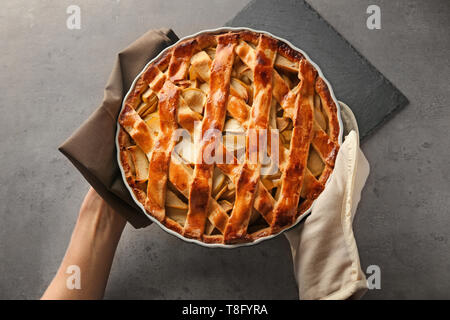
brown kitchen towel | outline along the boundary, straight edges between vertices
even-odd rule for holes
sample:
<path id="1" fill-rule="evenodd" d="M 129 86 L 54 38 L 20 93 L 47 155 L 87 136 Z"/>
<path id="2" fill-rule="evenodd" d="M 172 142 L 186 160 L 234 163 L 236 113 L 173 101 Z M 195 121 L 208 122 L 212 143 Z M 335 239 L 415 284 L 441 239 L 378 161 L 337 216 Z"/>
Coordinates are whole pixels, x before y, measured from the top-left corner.
<path id="1" fill-rule="evenodd" d="M 102 102 L 92 115 L 83 123 L 81 127 L 58 148 L 75 166 L 103 199 L 113 208 L 127 219 L 136 229 L 149 225 L 150 221 L 135 204 L 123 182 L 117 162 L 117 157 L 115 145 L 115 138 L 117 126 L 117 117 L 120 110 L 123 98 L 137 75 L 150 60 L 160 53 L 163 49 L 177 41 L 178 37 L 169 29 L 161 29 L 157 30 L 150 30 L 118 54 L 116 61 L 104 91 L 104 97 Z"/>

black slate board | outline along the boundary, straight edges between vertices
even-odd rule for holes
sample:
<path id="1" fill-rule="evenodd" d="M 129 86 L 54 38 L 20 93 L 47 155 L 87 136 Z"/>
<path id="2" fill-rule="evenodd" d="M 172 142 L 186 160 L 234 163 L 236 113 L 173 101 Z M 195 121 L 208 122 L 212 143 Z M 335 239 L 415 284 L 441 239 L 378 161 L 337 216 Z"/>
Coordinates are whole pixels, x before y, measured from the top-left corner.
<path id="1" fill-rule="evenodd" d="M 267 31 L 277 36 L 284 38 L 307 53 L 312 60 L 319 65 L 324 75 L 331 84 L 337 99 L 346 103 L 353 111 L 358 122 L 361 138 L 366 137 L 395 111 L 408 104 L 407 98 L 358 52 L 329 24 L 308 4 L 302 0 L 255 0 L 250 3 L 225 25 L 235 27 L 249 27 L 254 29 Z"/>

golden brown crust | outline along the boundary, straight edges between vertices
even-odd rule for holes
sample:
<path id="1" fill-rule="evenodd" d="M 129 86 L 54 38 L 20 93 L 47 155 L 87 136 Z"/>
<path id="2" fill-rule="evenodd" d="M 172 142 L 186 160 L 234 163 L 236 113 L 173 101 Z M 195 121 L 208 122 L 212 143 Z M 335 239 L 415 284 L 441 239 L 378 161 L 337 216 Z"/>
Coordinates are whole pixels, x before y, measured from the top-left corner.
<path id="1" fill-rule="evenodd" d="M 224 234 L 225 243 L 231 243 L 241 238 L 246 234 L 260 177 L 260 170 L 261 164 L 258 155 L 258 145 L 250 145 L 251 136 L 249 133 L 246 138 L 246 150 L 245 161 L 236 182 L 236 198 L 233 210 Z M 258 62 L 253 66 L 254 82 L 254 93 L 250 119 L 248 129 L 253 131 L 258 135 L 260 129 L 267 130 L 269 125 L 269 119 L 272 96 L 272 76 L 277 47 L 275 40 L 261 35 L 258 44 L 256 51 L 255 60 Z M 256 164 L 250 160 L 256 156 L 257 159 Z"/>
<path id="2" fill-rule="evenodd" d="M 278 232 L 294 223 L 297 217 L 307 211 L 322 191 L 333 169 L 339 146 L 339 124 L 336 105 L 326 83 L 303 55 L 282 41 L 250 30 L 206 33 L 181 41 L 152 62 L 143 72 L 128 95 L 118 119 L 121 126 L 118 134 L 119 160 L 127 181 L 138 201 L 143 204 L 147 212 L 171 230 L 187 237 L 214 244 L 251 242 Z M 201 133 L 211 129 L 223 130 L 226 117 L 234 119 L 245 129 L 269 129 L 271 107 L 276 103 L 292 124 L 289 145 L 280 147 L 280 166 L 281 174 L 275 188 L 263 183 L 260 173 L 261 164 L 248 161 L 251 153 L 255 146 L 249 145 L 248 133 L 246 140 L 247 146 L 243 164 L 221 144 L 220 151 L 223 157 L 227 156 L 233 161 L 226 164 L 208 164 L 203 162 L 203 151 L 216 142 L 214 137 L 199 140 L 195 166 L 176 162 L 171 155 L 175 145 L 173 136 L 176 129 L 181 126 L 193 134 L 195 121 L 202 120 Z M 193 111 L 182 98 L 183 90 L 191 85 L 198 89 L 199 82 L 191 76 L 197 76 L 209 89 L 203 115 Z M 242 97 L 230 83 L 236 58 L 253 73 L 249 96 Z M 166 213 L 165 207 L 166 191 L 169 185 L 188 204 L 184 222 Z M 148 113 L 141 114 L 142 97 L 149 89 L 158 99 L 158 121 L 161 134 L 155 135 L 149 123 Z M 148 180 L 136 179 L 136 170 L 140 168 L 127 149 L 134 144 L 146 154 L 148 159 Z M 210 68 L 207 74 L 191 74 L 192 58 L 195 54 L 209 48 L 216 48 L 204 56 Z M 220 169 L 228 184 L 236 187 L 235 191 L 224 188 L 219 195 L 212 195 L 213 172 L 214 166 Z M 323 163 L 323 169 L 309 168 L 308 162 L 311 147 Z M 235 194 L 230 201 L 234 202 L 230 211 L 218 201 L 220 194 Z M 254 211 L 261 217 L 258 223 L 247 231 L 251 221 L 255 221 Z M 316 107 L 323 113 L 323 119 L 315 119 Z M 298 69 L 298 80 L 288 74 Z M 279 64 L 275 61 L 279 55 L 285 65 Z M 279 189 L 276 197 L 272 191 Z M 315 98 L 320 101 L 318 108 Z"/>
<path id="3" fill-rule="evenodd" d="M 314 84 L 317 73 L 309 62 L 304 59 L 300 63 L 300 83 L 299 94 L 296 99 L 295 104 L 294 118 L 293 119 L 294 125 L 287 164 L 286 168 L 281 178 L 281 195 L 274 208 L 274 218 L 271 225 L 273 234 L 295 222 L 296 214 L 307 166 L 309 150 L 313 135 L 313 126 L 314 114 L 313 107 Z"/>
<path id="4" fill-rule="evenodd" d="M 212 175 L 213 165 L 205 163 L 203 157 L 207 148 L 216 142 L 217 137 L 208 135 L 208 130 L 217 130 L 222 132 L 226 113 L 226 105 L 228 100 L 231 70 L 234 62 L 234 48 L 237 43 L 237 36 L 233 34 L 218 35 L 218 44 L 216 50 L 216 55 L 211 67 L 211 74 L 209 86 L 209 93 L 205 108 L 205 115 L 203 119 L 201 130 L 202 137 L 200 142 L 200 146 L 196 158 L 199 163 L 195 165 L 193 180 L 189 192 L 189 209 L 184 230 L 184 236 L 191 238 L 200 239 L 204 232 L 205 224 L 207 217 L 212 184 Z"/>

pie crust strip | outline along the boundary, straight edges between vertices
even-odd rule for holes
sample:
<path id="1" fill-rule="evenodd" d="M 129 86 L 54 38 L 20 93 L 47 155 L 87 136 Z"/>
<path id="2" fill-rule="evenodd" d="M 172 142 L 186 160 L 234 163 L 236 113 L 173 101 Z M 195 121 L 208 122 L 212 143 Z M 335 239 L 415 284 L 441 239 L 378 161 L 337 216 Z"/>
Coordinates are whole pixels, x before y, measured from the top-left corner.
<path id="1" fill-rule="evenodd" d="M 290 146 L 289 155 L 286 167 L 282 174 L 281 181 L 281 192 L 274 209 L 274 216 L 272 224 L 272 232 L 275 233 L 287 226 L 292 224 L 297 214 L 297 209 L 306 171 L 310 145 L 313 138 L 314 110 L 314 85 L 317 73 L 309 62 L 302 58 L 299 64 L 299 78 L 300 76 L 299 93 L 295 100 L 295 112 L 293 120 L 294 126 Z"/>
<path id="2" fill-rule="evenodd" d="M 254 134 L 252 134 L 247 131 L 245 160 L 238 178 L 236 180 L 236 194 L 235 203 L 224 234 L 224 242 L 229 243 L 241 238 L 247 233 L 247 229 L 251 214 L 256 192 L 260 180 L 260 172 L 261 164 L 259 143 L 254 144 L 256 137 L 259 142 L 261 134 L 267 134 L 272 95 L 272 81 L 273 67 L 277 50 L 277 45 L 276 41 L 261 34 L 259 41 L 255 58 L 259 63 L 253 66 L 254 80 L 254 95 L 248 129 Z"/>
<path id="3" fill-rule="evenodd" d="M 332 168 L 325 166 L 324 170 L 319 179 L 316 178 L 307 167 L 306 169 L 304 181 L 301 191 L 301 196 L 304 200 L 300 205 L 297 213 L 297 217 L 302 213 L 308 209 L 314 199 L 315 200 L 318 196 L 323 191 L 326 182 L 328 178 L 332 171 Z M 283 172 L 288 164 L 289 156 L 289 150 L 285 148 L 281 143 L 280 145 L 280 163 L 279 167 L 281 172 Z"/>
<path id="4" fill-rule="evenodd" d="M 149 157 L 149 170 L 147 190 L 147 198 L 145 204 L 145 208 L 153 214 L 159 221 L 163 221 L 165 214 L 165 199 L 168 169 L 171 153 L 175 145 L 175 141 L 171 138 L 178 126 L 176 120 L 176 110 L 178 106 L 180 95 L 180 89 L 168 80 L 158 94 L 159 102 L 159 112 L 161 132 Z"/>
<path id="5" fill-rule="evenodd" d="M 119 122 L 122 126 L 136 143 L 143 151 L 145 154 L 149 155 L 152 149 L 153 145 L 153 141 L 152 136 L 150 130 L 144 121 L 130 104 L 125 104 L 123 109 L 119 117 Z"/>
<path id="6" fill-rule="evenodd" d="M 193 49 L 196 42 L 192 41 L 186 42 L 175 48 L 172 54 L 168 70 L 168 78 L 158 93 L 159 103 L 160 133 L 149 158 L 149 171 L 147 189 L 147 198 L 145 202 L 145 208 L 153 214 L 158 221 L 163 221 L 165 217 L 165 202 L 167 179 L 172 151 L 176 143 L 174 137 L 175 131 L 178 127 L 177 118 L 177 112 L 180 102 L 181 89 L 172 82 L 185 78 L 189 64 L 189 60 L 192 55 Z"/>
<path id="7" fill-rule="evenodd" d="M 208 210 L 209 200 L 211 196 L 213 164 L 204 163 L 203 158 L 204 153 L 209 146 L 217 142 L 217 138 L 213 135 L 209 137 L 205 133 L 212 129 L 222 132 L 226 114 L 226 106 L 229 94 L 230 80 L 231 73 L 234 60 L 234 49 L 237 43 L 238 36 L 235 34 L 226 34 L 217 37 L 218 43 L 215 56 L 211 68 L 211 72 L 209 84 L 209 93 L 206 104 L 205 111 L 205 115 L 202 122 L 201 133 L 201 137 L 192 181 L 189 193 L 189 207 L 183 234 L 187 237 L 199 239 L 203 236 Z"/>

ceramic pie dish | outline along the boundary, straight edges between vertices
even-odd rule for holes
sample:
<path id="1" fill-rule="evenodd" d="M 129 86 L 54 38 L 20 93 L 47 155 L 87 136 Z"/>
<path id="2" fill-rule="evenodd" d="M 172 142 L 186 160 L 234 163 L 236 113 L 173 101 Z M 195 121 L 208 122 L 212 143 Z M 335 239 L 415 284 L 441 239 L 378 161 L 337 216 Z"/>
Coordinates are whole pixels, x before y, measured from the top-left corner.
<path id="1" fill-rule="evenodd" d="M 315 200 L 325 188 L 334 167 L 334 163 L 342 140 L 343 129 L 339 105 L 328 82 L 318 67 L 305 53 L 288 42 L 269 33 L 245 28 L 221 28 L 201 32 L 181 39 L 150 61 L 136 78 L 124 99 L 118 119 L 116 142 L 119 166 L 125 183 L 133 199 L 146 215 L 165 230 L 185 240 L 206 246 L 231 248 L 239 246 L 255 244 L 275 236 L 295 225 L 310 213 Z"/>

